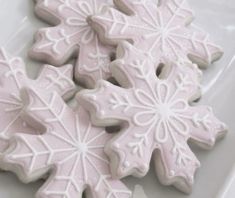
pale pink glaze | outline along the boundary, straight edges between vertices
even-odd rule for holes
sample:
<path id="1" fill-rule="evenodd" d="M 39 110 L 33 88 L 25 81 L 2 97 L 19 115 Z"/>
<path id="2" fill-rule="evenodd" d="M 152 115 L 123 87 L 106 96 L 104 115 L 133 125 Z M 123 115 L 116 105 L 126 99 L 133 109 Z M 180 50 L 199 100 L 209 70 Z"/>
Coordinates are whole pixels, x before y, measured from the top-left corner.
<path id="1" fill-rule="evenodd" d="M 114 48 L 110 46 L 102 44 L 99 40 L 96 33 L 87 22 L 87 18 L 92 15 L 99 13 L 105 5 L 111 5 L 111 0 L 37 0 L 36 8 L 35 11 L 39 17 L 53 25 L 57 25 L 54 27 L 44 28 L 39 30 L 36 35 L 36 42 L 29 54 L 33 57 L 33 58 L 48 62 L 54 65 L 59 66 L 69 60 L 72 55 L 78 57 L 75 69 L 75 78 L 79 81 L 81 81 L 90 87 L 94 87 L 96 81 L 100 79 L 108 79 L 110 76 L 109 64 L 114 54 Z"/>
<path id="2" fill-rule="evenodd" d="M 202 67 L 205 67 L 212 62 L 220 58 L 223 53 L 220 47 L 209 40 L 209 35 L 205 32 L 194 25 L 189 25 L 193 18 L 193 14 L 188 5 L 187 0 L 166 0 L 160 1 L 157 5 L 157 0 L 114 0 L 115 4 L 118 9 L 111 7 L 107 8 L 100 14 L 91 17 L 91 24 L 100 34 L 100 38 L 105 42 L 109 44 L 116 44 L 120 41 L 125 40 L 129 41 L 134 44 L 137 48 L 141 49 L 149 55 L 149 57 L 160 62 L 164 62 L 166 59 L 172 61 L 180 59 L 190 60 Z"/>
<path id="3" fill-rule="evenodd" d="M 106 133 L 105 129 L 92 126 L 89 115 L 84 109 L 80 107 L 75 111 L 68 107 L 66 104 L 56 92 L 51 92 L 50 94 L 46 94 L 35 88 L 22 90 L 23 101 L 28 105 L 25 111 L 24 119 L 38 126 L 40 124 L 44 130 L 44 135 L 35 135 L 19 134 L 12 139 L 10 147 L 3 160 L 8 170 L 15 171 L 23 181 L 29 182 L 40 178 L 50 171 L 50 176 L 44 185 L 39 191 L 37 196 L 41 198 L 55 198 L 59 197 L 74 198 L 81 198 L 84 190 L 88 198 L 127 198 L 131 197 L 131 193 L 124 184 L 120 181 L 111 177 L 108 158 L 104 152 L 104 147 L 107 141 L 111 139 L 114 135 Z"/>
<path id="4" fill-rule="evenodd" d="M 25 121 L 21 119 L 21 115 L 24 107 L 22 101 L 20 97 L 20 89 L 25 86 L 30 86 L 39 88 L 47 92 L 55 91 L 66 99 L 72 96 L 75 90 L 75 85 L 72 80 L 72 73 L 73 69 L 72 65 L 66 65 L 60 68 L 56 68 L 52 66 L 45 65 L 36 80 L 32 80 L 27 76 L 24 63 L 22 59 L 17 57 L 12 57 L 6 53 L 4 49 L 0 49 L 0 115 L 1 119 L 0 128 L 0 153 L 2 153 L 8 145 L 9 138 L 16 133 L 28 133 L 35 134 L 36 130 L 29 126 Z"/>
<path id="5" fill-rule="evenodd" d="M 189 102 L 199 97 L 200 79 L 201 74 L 196 65 L 177 62 L 173 64 L 167 64 L 168 68 L 162 70 L 161 78 L 156 77 L 154 63 L 149 59 L 147 55 L 126 42 L 120 45 L 118 51 L 118 59 L 112 63 L 111 70 L 114 76 L 119 81 L 121 88 L 105 81 L 100 81 L 96 89 L 92 90 L 85 90 L 80 93 L 78 98 L 81 104 L 91 112 L 92 118 L 95 124 L 105 126 L 119 124 L 123 127 L 122 131 L 111 140 L 106 147 L 106 151 L 110 158 L 113 175 L 119 179 L 128 175 L 143 176 L 148 172 L 149 168 L 150 159 L 153 158 L 156 166 L 156 171 L 161 182 L 167 185 L 173 184 L 179 189 L 187 193 L 191 192 L 196 169 L 201 165 L 189 147 L 186 141 L 191 140 L 204 148 L 209 148 L 213 146 L 217 138 L 223 136 L 226 132 L 226 126 L 214 116 L 210 107 L 204 106 L 191 106 Z"/>

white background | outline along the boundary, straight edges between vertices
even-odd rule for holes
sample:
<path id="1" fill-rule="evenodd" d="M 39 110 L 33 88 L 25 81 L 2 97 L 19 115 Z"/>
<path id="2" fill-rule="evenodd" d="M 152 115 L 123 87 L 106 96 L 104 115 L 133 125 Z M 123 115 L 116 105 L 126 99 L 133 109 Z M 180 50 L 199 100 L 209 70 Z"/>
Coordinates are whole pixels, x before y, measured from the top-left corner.
<path id="1" fill-rule="evenodd" d="M 213 39 L 224 48 L 225 54 L 221 60 L 212 66 L 205 72 L 203 80 L 203 90 L 204 94 L 200 104 L 208 104 L 212 106 L 217 116 L 222 120 L 227 123 L 230 129 L 229 133 L 225 139 L 218 142 L 213 150 L 209 151 L 204 151 L 196 148 L 192 148 L 201 162 L 202 166 L 197 173 L 192 195 L 185 195 L 171 187 L 164 187 L 158 183 L 157 179 L 153 170 L 144 178 L 140 180 L 129 177 L 123 181 L 132 189 L 136 189 L 134 198 L 177 198 L 181 197 L 196 198 L 235 198 L 235 181 L 233 182 L 233 175 L 235 178 L 235 171 L 232 170 L 235 163 L 235 104 L 235 30 L 235 0 L 189 0 L 195 12 L 196 18 L 195 22 L 210 33 Z M 0 0 L 0 46 L 4 46 L 8 51 L 14 55 L 21 55 L 27 63 L 28 72 L 31 77 L 35 77 L 39 64 L 28 59 L 27 52 L 33 41 L 33 35 L 38 28 L 47 26 L 35 17 L 33 11 L 34 4 L 33 0 Z M 26 185 L 21 183 L 15 176 L 9 173 L 0 172 L 0 198 L 32 198 L 37 190 L 42 185 L 42 181 L 35 183 Z"/>

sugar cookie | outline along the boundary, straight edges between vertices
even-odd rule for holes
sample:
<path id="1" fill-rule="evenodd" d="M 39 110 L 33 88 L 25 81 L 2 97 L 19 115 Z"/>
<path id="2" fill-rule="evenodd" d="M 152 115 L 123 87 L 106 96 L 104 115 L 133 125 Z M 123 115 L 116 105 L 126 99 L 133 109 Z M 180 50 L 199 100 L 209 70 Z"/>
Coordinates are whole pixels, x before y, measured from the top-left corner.
<path id="1" fill-rule="evenodd" d="M 186 141 L 191 140 L 204 148 L 211 148 L 214 144 L 217 138 L 222 137 L 227 131 L 225 124 L 218 120 L 214 115 L 210 107 L 204 106 L 193 106 L 188 103 L 199 97 L 199 92 L 200 88 L 199 81 L 201 74 L 195 64 L 180 65 L 183 63 L 172 63 L 169 71 L 162 76 L 158 77 L 155 73 L 154 64 L 146 54 L 127 43 L 123 43 L 119 48 L 117 55 L 118 59 L 112 63 L 111 68 L 112 73 L 122 87 L 116 86 L 106 81 L 100 81 L 96 89 L 92 90 L 85 90 L 80 93 L 78 97 L 81 104 L 91 112 L 93 122 L 97 125 L 106 126 L 120 124 L 123 130 L 111 140 L 106 147 L 106 151 L 111 160 L 111 166 L 112 172 L 115 177 L 120 178 L 130 175 L 139 176 L 144 176 L 148 171 L 151 157 L 155 161 L 156 172 L 161 182 L 166 185 L 173 185 L 182 191 L 187 193 L 191 192 L 196 169 L 200 166 L 200 163 L 189 147 Z"/>
<path id="2" fill-rule="evenodd" d="M 21 179 L 26 182 L 33 181 L 42 177 L 50 171 L 50 176 L 47 181 L 37 194 L 38 197 L 56 197 L 81 198 L 84 190 L 88 198 L 127 198 L 131 197 L 131 193 L 123 183 L 116 179 L 112 179 L 110 172 L 109 162 L 108 158 L 104 152 L 104 146 L 114 135 L 108 133 L 102 128 L 92 126 L 88 113 L 80 107 L 75 111 L 68 107 L 57 93 L 53 92 L 48 95 L 43 93 L 36 89 L 27 89 L 22 92 L 23 100 L 28 106 L 25 110 L 25 114 L 24 119 L 37 125 L 41 124 L 45 132 L 43 135 L 38 135 L 18 134 L 11 142 L 10 147 L 3 160 L 7 168 L 17 173 Z"/>

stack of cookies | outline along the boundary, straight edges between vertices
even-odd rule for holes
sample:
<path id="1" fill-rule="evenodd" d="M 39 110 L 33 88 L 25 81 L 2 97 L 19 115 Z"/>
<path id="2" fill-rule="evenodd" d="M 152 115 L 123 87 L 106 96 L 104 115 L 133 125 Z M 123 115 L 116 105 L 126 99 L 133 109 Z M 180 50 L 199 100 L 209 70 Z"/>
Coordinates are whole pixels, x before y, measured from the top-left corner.
<path id="1" fill-rule="evenodd" d="M 0 113 L 1 117 L 0 132 L 0 168 L 16 173 L 23 182 L 31 182 L 42 178 L 46 180 L 44 186 L 38 191 L 37 198 L 79 198 L 85 193 L 86 198 L 128 198 L 132 196 L 131 192 L 120 179 L 129 176 L 144 177 L 147 173 L 152 159 L 160 182 L 164 185 L 172 185 L 184 193 L 191 193 L 196 171 L 201 164 L 188 145 L 189 141 L 205 149 L 213 147 L 217 139 L 223 137 L 227 131 L 226 125 L 215 117 L 211 108 L 207 106 L 198 106 L 195 102 L 201 97 L 200 84 L 202 76 L 201 68 L 206 68 L 223 55 L 222 49 L 210 40 L 208 34 L 192 23 L 193 13 L 186 0 L 40 0 L 36 0 L 35 11 L 38 17 L 54 26 L 41 29 L 36 33 L 35 43 L 29 53 L 31 58 L 45 63 L 36 80 L 28 79 L 22 59 L 10 56 L 4 49 L 0 49 Z M 71 107 L 65 102 L 75 97 L 76 84 L 82 85 L 85 89 L 76 94 L 77 107 Z M 66 64 L 73 58 L 77 59 L 76 64 Z"/>

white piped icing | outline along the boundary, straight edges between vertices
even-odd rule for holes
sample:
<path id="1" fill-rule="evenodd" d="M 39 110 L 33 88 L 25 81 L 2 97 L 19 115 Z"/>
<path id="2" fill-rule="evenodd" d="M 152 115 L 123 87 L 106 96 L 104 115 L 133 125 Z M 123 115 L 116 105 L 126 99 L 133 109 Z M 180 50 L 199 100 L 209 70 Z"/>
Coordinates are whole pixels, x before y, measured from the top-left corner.
<path id="1" fill-rule="evenodd" d="M 53 92 L 48 95 L 37 89 L 31 88 L 23 92 L 29 99 L 26 105 L 28 105 L 26 111 L 28 114 L 27 118 L 31 117 L 46 128 L 46 132 L 42 135 L 29 135 L 21 134 L 16 137 L 15 142 L 10 142 L 14 145 L 17 144 L 17 148 L 8 152 L 5 157 L 4 163 L 13 166 L 13 171 L 18 170 L 20 166 L 27 175 L 27 179 L 32 180 L 38 179 L 44 176 L 45 170 L 52 168 L 54 170 L 52 175 L 38 193 L 41 196 L 46 195 L 51 197 L 61 195 L 59 196 L 72 198 L 81 197 L 85 187 L 89 188 L 92 193 L 92 197 L 109 198 L 113 197 L 118 198 L 127 198 L 131 197 L 131 193 L 121 181 L 114 179 L 111 176 L 108 158 L 104 152 L 104 145 L 114 136 L 109 134 L 102 128 L 92 126 L 87 112 L 80 107 L 75 112 L 67 106 L 57 93 Z M 35 179 L 35 172 L 37 172 L 37 176 Z"/>

